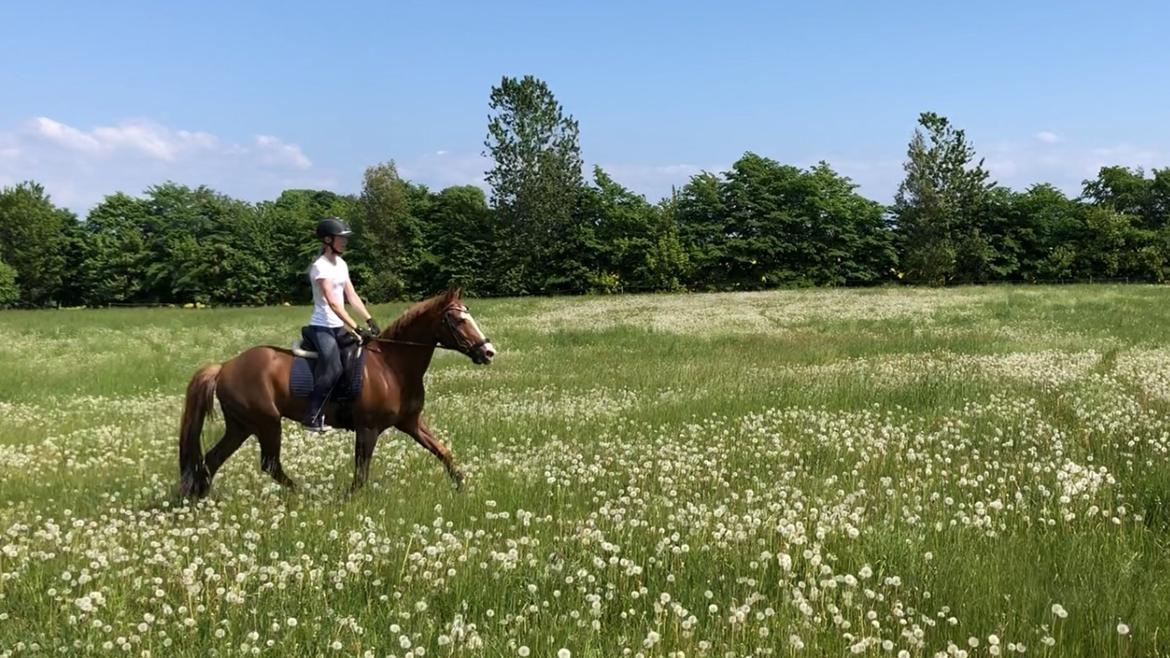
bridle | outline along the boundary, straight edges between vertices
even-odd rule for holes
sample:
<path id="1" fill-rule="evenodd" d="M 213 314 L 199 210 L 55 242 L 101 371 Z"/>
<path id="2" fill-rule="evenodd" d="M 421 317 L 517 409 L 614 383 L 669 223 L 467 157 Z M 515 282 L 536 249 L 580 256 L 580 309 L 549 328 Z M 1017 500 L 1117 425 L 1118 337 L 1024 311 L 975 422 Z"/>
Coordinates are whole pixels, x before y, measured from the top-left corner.
<path id="1" fill-rule="evenodd" d="M 459 352 L 470 355 L 476 350 L 490 342 L 490 338 L 486 337 L 474 343 L 465 339 L 457 329 L 458 325 L 466 321 L 466 317 L 462 318 L 457 321 L 451 319 L 452 312 L 462 312 L 469 315 L 469 310 L 467 306 L 460 304 L 451 304 L 443 310 L 442 320 L 444 327 L 451 333 L 457 347 L 450 347 L 439 342 L 429 343 L 381 337 L 374 337 L 374 341 L 380 343 L 386 343 L 421 347 L 445 349 Z"/>
<path id="2" fill-rule="evenodd" d="M 464 339 L 463 335 L 457 330 L 458 325 L 466 321 L 470 316 L 470 312 L 467 306 L 460 304 L 458 306 L 454 305 L 449 306 L 444 310 L 442 318 L 444 325 L 451 334 L 460 350 L 466 354 L 471 354 L 491 341 L 486 335 L 480 340 L 474 343 Z M 451 319 L 451 311 L 457 311 L 466 314 L 456 322 Z"/>

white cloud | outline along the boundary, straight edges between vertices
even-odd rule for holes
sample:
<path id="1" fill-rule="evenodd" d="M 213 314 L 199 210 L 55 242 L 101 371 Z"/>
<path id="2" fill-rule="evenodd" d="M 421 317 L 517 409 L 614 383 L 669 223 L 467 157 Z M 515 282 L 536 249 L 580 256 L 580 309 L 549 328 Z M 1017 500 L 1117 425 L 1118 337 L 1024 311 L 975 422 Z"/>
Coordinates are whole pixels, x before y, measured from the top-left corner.
<path id="1" fill-rule="evenodd" d="M 1156 148 L 1123 144 L 1100 146 L 1079 144 L 1058 136 L 1057 141 L 1029 140 L 1022 142 L 1002 142 L 984 150 L 976 144 L 978 156 L 985 158 L 984 165 L 999 184 L 1021 191 L 1034 184 L 1049 182 L 1073 197 L 1081 193 L 1084 180 L 1095 178 L 1102 167 L 1114 165 L 1149 169 L 1170 166 L 1170 152 Z M 861 158 L 844 152 L 790 163 L 807 168 L 824 159 L 836 172 L 850 178 L 858 186 L 857 193 L 882 203 L 891 203 L 904 176 L 904 160 L 900 155 L 883 157 Z M 618 183 L 643 194 L 653 201 L 668 195 L 672 185 L 680 187 L 701 171 L 721 173 L 731 165 L 698 167 L 693 165 L 645 165 L 611 164 L 602 166 Z"/>
<path id="2" fill-rule="evenodd" d="M 1170 152 L 1155 148 L 1123 143 L 1105 146 L 1080 144 L 1054 134 L 1055 140 L 1034 139 L 1021 142 L 1002 142 L 985 149 L 976 144 L 978 156 L 985 158 L 985 165 L 994 181 L 1020 191 L 1036 183 L 1051 183 L 1073 197 L 1081 193 L 1084 180 L 1095 178 L 1102 167 L 1115 165 L 1148 169 L 1170 166 Z M 858 193 L 882 203 L 891 203 L 904 176 L 902 153 L 886 157 L 860 158 L 848 153 L 832 153 L 815 158 L 790 163 L 808 168 L 823 159 L 837 172 L 850 178 L 858 187 Z M 643 194 L 653 201 L 668 195 L 672 185 L 679 187 L 686 184 L 692 176 L 704 170 L 719 173 L 728 169 L 730 164 L 701 167 L 690 165 L 651 165 L 610 164 L 602 166 L 618 183 Z"/>
<path id="3" fill-rule="evenodd" d="M 983 147 L 976 143 L 977 157 L 984 157 L 984 165 L 996 183 L 1021 191 L 1037 183 L 1050 183 L 1072 197 L 1081 194 L 1084 180 L 1095 178 L 1101 167 L 1114 165 L 1146 168 L 1170 166 L 1170 153 L 1154 148 L 1122 144 L 1099 146 L 1081 144 L 1058 137 L 1056 141 L 1045 141 L 1034 135 L 1034 139 L 1020 141 L 1005 141 Z M 858 185 L 860 194 L 883 203 L 891 203 L 904 174 L 903 159 L 897 158 L 852 159 L 847 155 L 823 157 L 838 172 L 850 177 Z"/>
<path id="4" fill-rule="evenodd" d="M 311 167 L 311 162 L 298 145 L 283 142 L 278 138 L 266 135 L 257 135 L 255 141 L 260 160 L 264 164 L 274 166 L 287 166 L 303 170 Z"/>
<path id="5" fill-rule="evenodd" d="M 1148 169 L 1170 165 L 1168 154 L 1154 148 L 1138 146 L 1126 143 L 1104 146 L 1095 146 L 1063 141 L 1058 143 L 1006 142 L 994 145 L 986 152 L 985 165 L 996 181 L 1019 191 L 1037 183 L 1049 183 L 1074 196 L 1081 193 L 1084 180 L 1095 178 L 1102 167 L 1115 165 Z"/>
<path id="6" fill-rule="evenodd" d="M 403 178 L 414 182 L 424 184 L 433 189 L 440 189 L 451 186 L 472 185 L 487 189 L 485 173 L 491 166 L 491 160 L 481 154 L 452 152 L 447 150 L 439 150 L 396 162 L 399 173 Z"/>
<path id="7" fill-rule="evenodd" d="M 151 185 L 171 180 L 190 185 L 207 185 L 222 192 L 253 201 L 273 198 L 285 189 L 297 187 L 336 189 L 341 185 L 356 193 L 364 163 L 355 163 L 343 178 L 318 168 L 300 146 L 264 132 L 242 140 L 225 139 L 211 133 L 173 128 L 152 121 L 139 119 L 83 129 L 46 117 L 37 117 L 6 130 L 0 125 L 0 186 L 31 179 L 43 183 L 57 203 L 82 213 L 106 195 L 120 190 L 136 195 Z M 1101 166 L 1114 165 L 1149 168 L 1170 165 L 1170 151 L 1131 144 L 1087 144 L 1046 130 L 1022 139 L 976 146 L 994 180 L 1018 190 L 1039 182 L 1050 182 L 1070 194 L 1079 194 L 1083 180 L 1095 177 Z M 437 190 L 454 185 L 474 185 L 486 189 L 485 172 L 492 166 L 489 158 L 472 151 L 439 149 L 397 160 L 401 176 Z M 668 163 L 607 161 L 599 164 L 615 181 L 655 202 L 703 171 L 724 172 L 730 163 Z M 825 153 L 819 157 L 787 162 L 807 167 L 822 159 L 858 184 L 861 195 L 889 204 L 903 176 L 901 151 L 893 154 L 873 153 L 867 158 L 849 152 Z M 592 163 L 582 173 L 592 178 Z"/>
<path id="8" fill-rule="evenodd" d="M 39 117 L 32 121 L 32 129 L 35 134 L 69 149 L 81 151 L 96 152 L 102 147 L 95 138 L 71 127 L 48 118 Z"/>
<path id="9" fill-rule="evenodd" d="M 886 158 L 866 159 L 842 155 L 837 157 L 831 156 L 820 158 L 816 161 L 823 160 L 836 172 L 851 179 L 858 186 L 856 192 L 870 199 L 883 203 L 891 203 L 904 174 L 903 161 L 895 158 Z M 808 167 L 816 163 L 809 163 Z"/>
<path id="10" fill-rule="evenodd" d="M 298 145 L 261 133 L 240 144 L 206 132 L 176 129 L 143 118 L 84 130 L 47 117 L 37 117 L 6 131 L 0 126 L 0 184 L 9 185 L 26 179 L 43 183 L 55 202 L 82 214 L 108 194 L 119 191 L 137 194 L 150 186 L 170 180 L 189 185 L 206 185 L 228 194 L 253 201 L 270 198 L 291 187 L 333 188 L 338 184 L 334 176 L 314 170 L 312 161 Z"/>
<path id="11" fill-rule="evenodd" d="M 142 120 L 127 121 L 114 126 L 101 126 L 86 132 L 46 117 L 39 117 L 30 122 L 30 134 L 65 149 L 87 154 L 114 155 L 120 152 L 138 153 L 159 160 L 170 162 L 183 155 L 202 150 L 214 150 L 218 145 L 218 139 L 213 135 L 201 132 L 174 131 L 156 123 Z"/>
<path id="12" fill-rule="evenodd" d="M 718 173 L 727 169 L 726 165 L 699 166 L 692 164 L 659 164 L 599 163 L 600 167 L 617 183 L 646 197 L 652 203 L 669 196 L 673 188 L 680 189 L 688 183 L 692 177 L 704 171 Z M 592 167 L 588 167 L 585 178 L 592 179 Z"/>

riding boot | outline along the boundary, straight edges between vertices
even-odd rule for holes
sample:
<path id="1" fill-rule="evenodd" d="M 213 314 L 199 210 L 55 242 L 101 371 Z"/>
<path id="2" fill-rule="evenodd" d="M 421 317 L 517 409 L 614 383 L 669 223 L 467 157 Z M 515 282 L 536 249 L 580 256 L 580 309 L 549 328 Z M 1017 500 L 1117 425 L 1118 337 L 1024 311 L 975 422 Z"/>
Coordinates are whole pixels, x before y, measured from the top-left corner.
<path id="1" fill-rule="evenodd" d="M 323 432 L 333 429 L 324 423 L 324 407 L 326 399 L 315 396 L 310 396 L 309 402 L 304 419 L 302 420 L 302 424 L 309 432 Z"/>

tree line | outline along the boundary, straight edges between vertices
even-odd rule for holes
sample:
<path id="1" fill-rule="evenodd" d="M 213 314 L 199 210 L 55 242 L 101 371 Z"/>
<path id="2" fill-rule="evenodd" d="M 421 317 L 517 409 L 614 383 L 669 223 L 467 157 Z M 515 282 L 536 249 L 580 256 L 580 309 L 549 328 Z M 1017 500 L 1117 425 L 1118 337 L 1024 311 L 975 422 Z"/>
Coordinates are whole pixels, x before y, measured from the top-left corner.
<path id="1" fill-rule="evenodd" d="M 312 236 L 316 222 L 325 215 L 345 218 L 356 230 L 347 259 L 359 290 L 373 301 L 420 297 L 455 284 L 478 296 L 700 290 L 749 290 L 793 286 L 853 286 L 900 282 L 934 285 L 1108 279 L 1161 282 L 1170 274 L 1170 167 L 1151 171 L 1105 166 L 1074 198 L 1043 182 L 1017 192 L 993 182 L 963 131 L 938 114 L 922 113 L 906 154 L 904 178 L 890 207 L 862 197 L 852 182 L 823 162 L 804 169 L 748 152 L 723 173 L 703 172 L 656 204 L 629 190 L 599 167 L 585 177 L 578 140 L 579 128 L 541 79 L 504 77 L 491 91 L 485 153 L 493 163 L 486 177 L 491 197 L 477 186 L 456 186 L 437 191 L 401 178 L 392 160 L 366 169 L 360 194 L 346 195 L 324 190 L 287 190 L 275 199 L 251 204 L 208 189 L 165 182 L 136 197 L 120 192 L 107 196 L 82 219 L 54 204 L 41 185 L 31 181 L 0 190 L 0 306 L 93 305 L 195 302 L 252 305 L 307 301 L 311 295 L 305 271 L 319 247 Z"/>

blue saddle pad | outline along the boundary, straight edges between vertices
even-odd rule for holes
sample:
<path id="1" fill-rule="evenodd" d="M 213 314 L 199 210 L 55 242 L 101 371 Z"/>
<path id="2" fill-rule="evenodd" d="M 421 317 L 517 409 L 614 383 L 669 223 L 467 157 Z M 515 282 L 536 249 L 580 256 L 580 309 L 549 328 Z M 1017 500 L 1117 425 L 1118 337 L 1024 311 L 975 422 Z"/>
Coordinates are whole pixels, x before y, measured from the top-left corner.
<path id="1" fill-rule="evenodd" d="M 360 396 L 362 390 L 366 350 L 358 348 L 356 355 L 347 359 L 343 358 L 343 373 L 330 396 L 332 401 L 355 400 Z M 290 391 L 294 397 L 308 397 L 312 391 L 314 384 L 314 369 L 315 361 L 301 357 L 294 357 L 294 361 L 290 376 Z"/>

